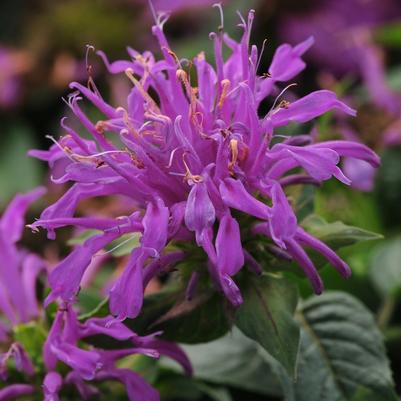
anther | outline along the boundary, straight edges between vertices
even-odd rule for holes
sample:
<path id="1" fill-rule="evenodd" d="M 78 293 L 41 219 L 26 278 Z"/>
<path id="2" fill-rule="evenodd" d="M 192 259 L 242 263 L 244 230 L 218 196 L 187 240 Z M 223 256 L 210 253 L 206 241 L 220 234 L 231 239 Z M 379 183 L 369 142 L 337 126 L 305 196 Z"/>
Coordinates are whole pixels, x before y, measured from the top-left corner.
<path id="1" fill-rule="evenodd" d="M 231 139 L 230 141 L 231 157 L 232 157 L 228 167 L 229 170 L 231 175 L 235 174 L 234 173 L 233 169 L 237 161 L 238 155 L 238 140 L 235 139 Z"/>
<path id="2" fill-rule="evenodd" d="M 221 109 L 223 107 L 224 103 L 226 97 L 231 83 L 230 82 L 228 79 L 224 79 L 221 81 L 222 91 L 218 105 L 218 107 Z"/>
<path id="3" fill-rule="evenodd" d="M 183 163 L 185 167 L 186 171 L 184 178 L 184 182 L 188 182 L 190 180 L 194 182 L 195 183 L 200 183 L 203 181 L 203 177 L 200 175 L 193 175 L 190 170 L 185 160 L 185 152 L 182 157 Z"/>

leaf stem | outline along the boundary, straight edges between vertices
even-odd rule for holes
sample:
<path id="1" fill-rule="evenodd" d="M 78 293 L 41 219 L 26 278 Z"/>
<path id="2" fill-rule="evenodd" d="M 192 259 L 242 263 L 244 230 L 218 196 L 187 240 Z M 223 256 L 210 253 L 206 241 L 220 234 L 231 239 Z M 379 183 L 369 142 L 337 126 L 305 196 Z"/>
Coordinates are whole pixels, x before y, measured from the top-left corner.
<path id="1" fill-rule="evenodd" d="M 388 295 L 384 300 L 378 312 L 377 317 L 377 323 L 380 329 L 383 331 L 385 330 L 390 322 L 395 309 L 396 303 L 395 297 L 391 295 Z"/>

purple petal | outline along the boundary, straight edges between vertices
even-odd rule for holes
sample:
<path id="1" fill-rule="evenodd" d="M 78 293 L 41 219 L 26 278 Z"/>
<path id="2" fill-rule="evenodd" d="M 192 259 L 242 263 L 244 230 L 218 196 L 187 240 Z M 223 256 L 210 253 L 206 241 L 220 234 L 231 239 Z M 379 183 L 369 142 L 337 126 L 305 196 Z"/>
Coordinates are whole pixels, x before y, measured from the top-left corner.
<path id="1" fill-rule="evenodd" d="M 107 379 L 112 379 L 117 380 L 121 382 L 125 385 L 129 400 L 132 401 L 160 401 L 160 397 L 157 391 L 152 387 L 141 377 L 137 374 L 130 370 L 126 369 L 109 369 L 109 371 L 103 373 L 98 375 L 98 380 Z"/>
<path id="2" fill-rule="evenodd" d="M 308 148 L 328 148 L 333 150 L 341 156 L 350 157 L 366 161 L 371 165 L 376 168 L 380 166 L 380 159 L 377 154 L 365 145 L 357 142 L 351 141 L 346 141 L 339 140 L 335 141 L 328 141 L 312 145 Z"/>
<path id="3" fill-rule="evenodd" d="M 333 109 L 338 109 L 350 115 L 355 116 L 356 112 L 338 99 L 335 93 L 327 90 L 319 90 L 321 91 L 316 91 L 294 102 L 289 104 L 288 108 L 280 108 L 272 112 L 271 117 L 270 117 L 275 127 L 286 125 L 292 122 L 303 123 L 311 120 Z"/>
<path id="4" fill-rule="evenodd" d="M 8 386 L 7 386 L 0 390 L 0 400 L 3 401 L 10 401 L 26 395 L 34 394 L 36 390 L 34 386 L 25 384 L 13 384 Z"/>
<path id="5" fill-rule="evenodd" d="M 132 253 L 122 275 L 119 278 L 110 291 L 110 311 L 119 320 L 123 320 L 127 318 L 135 318 L 139 313 L 142 307 L 144 290 L 143 287 L 143 267 L 146 260 L 150 255 L 149 252 L 137 247 Z"/>
<path id="6" fill-rule="evenodd" d="M 229 178 L 220 184 L 220 192 L 223 200 L 226 205 L 233 208 L 256 217 L 264 220 L 268 219 L 269 215 L 269 210 L 268 206 L 254 198 L 245 188 L 241 181 Z"/>
<path id="7" fill-rule="evenodd" d="M 240 270 L 244 263 L 244 255 L 240 235 L 239 223 L 228 213 L 221 218 L 216 238 L 217 265 L 222 274 L 227 274 L 230 276 L 234 275 Z"/>
<path id="8" fill-rule="evenodd" d="M 100 361 L 100 355 L 96 351 L 90 350 L 84 350 L 66 342 L 56 341 L 50 345 L 51 350 L 57 358 L 59 360 L 63 362 L 74 370 L 85 380 L 93 380 L 97 372 L 101 369 L 102 365 Z"/>
<path id="9" fill-rule="evenodd" d="M 20 240 L 25 224 L 25 214 L 29 206 L 43 195 L 46 191 L 44 187 L 39 187 L 28 193 L 16 195 L 4 212 L 0 220 L 0 230 L 6 233 L 8 239 L 12 244 Z"/>
<path id="10" fill-rule="evenodd" d="M 96 318 L 96 317 L 88 319 L 83 325 L 81 329 L 81 337 L 85 337 L 94 335 L 99 334 L 104 334 L 113 338 L 120 340 L 127 340 L 132 338 L 137 335 L 131 331 L 128 327 L 120 322 L 116 321 L 114 317 L 108 316 L 103 318 Z"/>
<path id="11" fill-rule="evenodd" d="M 363 191 L 369 192 L 373 190 L 374 186 L 375 173 L 375 169 L 370 164 L 363 160 L 359 160 L 354 158 L 346 158 L 343 163 L 343 169 L 347 177 L 349 177 L 351 181 L 351 186 L 356 189 Z"/>
<path id="12" fill-rule="evenodd" d="M 288 202 L 285 194 L 280 185 L 275 182 L 272 186 L 271 193 L 272 201 L 271 216 L 268 221 L 272 238 L 280 247 L 285 248 L 285 240 L 293 237 L 297 228 L 297 220 L 293 210 Z"/>
<path id="13" fill-rule="evenodd" d="M 272 62 L 269 69 L 269 72 L 273 80 L 278 81 L 287 81 L 291 79 L 301 72 L 305 68 L 306 64 L 300 57 L 313 45 L 314 41 L 313 37 L 311 37 L 294 47 L 288 44 L 281 45 L 275 52 Z"/>
<path id="14" fill-rule="evenodd" d="M 188 229 L 196 232 L 197 236 L 198 236 L 207 228 L 212 226 L 215 220 L 215 209 L 208 194 L 207 188 L 205 182 L 193 184 L 190 192 L 188 198 L 185 211 L 185 223 Z"/>
<path id="15" fill-rule="evenodd" d="M 79 246 L 60 263 L 56 267 L 49 275 L 49 283 L 52 289 L 52 291 L 48 298 L 48 302 L 59 296 L 66 301 L 71 301 L 78 292 L 83 275 L 86 269 L 89 265 L 93 256 L 111 242 L 121 235 L 119 232 L 108 232 L 108 233 L 97 235 L 85 241 L 83 245 Z"/>
<path id="16" fill-rule="evenodd" d="M 325 244 L 316 238 L 299 228 L 296 237 L 298 242 L 302 244 L 310 247 L 314 249 L 323 255 L 340 273 L 344 278 L 348 278 L 352 273 L 350 267 L 331 249 Z"/>
<path id="17" fill-rule="evenodd" d="M 59 397 L 58 393 L 61 388 L 62 384 L 62 378 L 59 373 L 54 372 L 50 372 L 46 374 L 43 384 L 43 389 L 45 397 L 44 401 L 59 401 Z"/>
<path id="18" fill-rule="evenodd" d="M 169 358 L 173 359 L 179 363 L 183 368 L 187 375 L 192 375 L 193 371 L 191 363 L 184 351 L 177 344 L 170 342 L 156 339 L 150 342 L 146 345 L 156 350 L 162 355 L 168 356 Z"/>
<path id="19" fill-rule="evenodd" d="M 142 222 L 144 228 L 144 232 L 141 241 L 142 246 L 155 249 L 158 253 L 165 245 L 167 240 L 169 216 L 169 209 L 165 207 L 163 201 L 159 198 L 155 203 L 151 202 L 148 204 L 145 215 Z"/>
<path id="20" fill-rule="evenodd" d="M 303 270 L 306 276 L 307 276 L 311 283 L 315 293 L 319 295 L 323 292 L 323 283 L 315 267 L 307 254 L 299 244 L 296 240 L 292 239 L 286 242 L 287 247 L 288 251 Z"/>

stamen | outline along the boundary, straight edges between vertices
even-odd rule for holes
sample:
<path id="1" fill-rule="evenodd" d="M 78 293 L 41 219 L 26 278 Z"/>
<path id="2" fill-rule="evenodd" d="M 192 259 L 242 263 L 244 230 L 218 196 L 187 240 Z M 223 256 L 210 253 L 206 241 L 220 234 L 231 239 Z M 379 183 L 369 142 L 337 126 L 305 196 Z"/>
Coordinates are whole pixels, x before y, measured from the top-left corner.
<path id="1" fill-rule="evenodd" d="M 116 108 L 116 112 L 122 112 L 123 116 L 123 121 L 125 125 L 128 129 L 128 132 L 133 134 L 135 138 L 136 137 L 139 137 L 139 135 L 137 131 L 132 124 L 129 117 L 128 112 L 126 109 L 120 106 Z"/>
<path id="2" fill-rule="evenodd" d="M 129 242 L 138 237 L 138 233 L 135 233 L 135 234 L 131 236 L 125 240 L 118 244 L 112 248 L 110 250 L 95 254 L 94 257 L 97 257 L 112 253 Z M 120 229 L 119 225 L 118 228 L 119 229 Z"/>
<path id="3" fill-rule="evenodd" d="M 63 146 L 52 136 L 50 135 L 46 135 L 45 138 L 49 139 L 60 148 L 61 151 L 65 153 L 68 158 L 72 161 L 75 162 L 75 161 L 72 156 L 72 153 L 69 147 Z"/>
<path id="4" fill-rule="evenodd" d="M 292 83 L 285 87 L 276 98 L 268 114 L 273 110 L 274 110 L 280 97 L 286 92 L 289 88 L 297 85 L 296 83 Z"/>
<path id="5" fill-rule="evenodd" d="M 153 4 L 152 0 L 148 0 L 149 7 L 152 15 L 156 25 L 157 23 L 158 25 L 158 20 L 156 11 Z"/>
<path id="6" fill-rule="evenodd" d="M 267 41 L 266 37 L 263 41 L 262 46 L 257 63 L 255 71 L 256 74 L 258 70 L 259 69 L 262 58 L 265 48 Z"/>
<path id="7" fill-rule="evenodd" d="M 192 87 L 191 86 L 188 78 L 188 74 L 182 69 L 178 69 L 176 73 L 178 79 L 182 82 L 184 86 L 190 101 L 190 114 L 193 116 L 196 110 L 196 97 Z"/>
<path id="8" fill-rule="evenodd" d="M 238 157 L 238 140 L 234 139 L 231 139 L 230 142 L 230 146 L 232 158 L 228 166 L 230 173 L 232 176 L 234 173 L 233 169 L 237 161 Z"/>
<path id="9" fill-rule="evenodd" d="M 225 31 L 224 30 L 224 14 L 222 4 L 220 2 L 212 5 L 212 7 L 217 8 L 219 9 L 220 17 L 220 26 L 218 27 L 218 31 L 221 32 Z"/>
<path id="10" fill-rule="evenodd" d="M 224 103 L 226 97 L 231 83 L 230 82 L 228 79 L 223 79 L 221 82 L 222 91 L 218 105 L 218 107 L 221 109 L 223 107 Z"/>
<path id="11" fill-rule="evenodd" d="M 127 76 L 138 90 L 144 99 L 156 109 L 160 113 L 159 107 L 156 103 L 146 91 L 143 87 L 141 83 L 135 78 L 133 74 L 134 74 L 133 69 L 129 68 L 124 71 Z"/>
<path id="12" fill-rule="evenodd" d="M 199 183 L 203 181 L 203 177 L 200 175 L 193 175 L 190 170 L 185 160 L 186 153 L 185 152 L 182 156 L 182 160 L 186 170 L 185 176 L 184 177 L 184 181 L 188 181 L 191 180 L 195 183 Z"/>
<path id="13" fill-rule="evenodd" d="M 174 156 L 176 151 L 182 147 L 176 147 L 176 148 L 172 150 L 170 156 L 168 165 L 166 167 L 167 169 L 171 168 L 173 162 Z"/>
<path id="14" fill-rule="evenodd" d="M 181 70 L 182 68 L 182 66 L 180 61 L 178 57 L 172 50 L 168 48 L 164 48 L 168 53 L 170 55 L 173 57 L 177 65 Z"/>
<path id="15" fill-rule="evenodd" d="M 91 64 L 89 62 L 89 52 L 91 51 L 95 52 L 95 47 L 87 44 L 86 47 L 85 61 L 86 69 L 88 75 L 88 79 L 87 84 L 88 89 L 92 90 L 95 94 L 101 98 L 101 97 L 100 93 L 95 84 L 92 73 L 93 73 L 93 68 Z"/>

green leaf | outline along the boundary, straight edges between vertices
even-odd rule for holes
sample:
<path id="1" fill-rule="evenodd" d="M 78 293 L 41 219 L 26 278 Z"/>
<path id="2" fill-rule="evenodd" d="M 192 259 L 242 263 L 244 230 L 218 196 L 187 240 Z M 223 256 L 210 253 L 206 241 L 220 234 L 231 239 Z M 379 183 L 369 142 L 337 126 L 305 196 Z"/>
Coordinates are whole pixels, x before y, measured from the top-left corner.
<path id="1" fill-rule="evenodd" d="M 236 314 L 236 325 L 244 334 L 257 342 L 271 355 L 283 365 L 290 375 L 294 375 L 299 342 L 299 328 L 293 318 L 294 313 L 298 300 L 298 294 L 297 287 L 287 279 L 266 274 L 259 277 L 252 276 L 248 277 L 241 287 L 244 302 L 238 310 Z"/>
<path id="2" fill-rule="evenodd" d="M 318 216 L 313 215 L 305 219 L 302 224 L 306 230 L 314 236 L 321 240 L 335 250 L 343 247 L 352 245 L 360 242 L 384 238 L 379 234 L 373 233 L 373 232 L 356 227 L 347 225 L 339 221 L 331 223 L 326 222 L 324 219 Z"/>
<path id="3" fill-rule="evenodd" d="M 401 48 L 401 23 L 398 22 L 393 24 L 389 24 L 376 29 L 375 36 L 376 40 L 385 45 Z"/>
<path id="4" fill-rule="evenodd" d="M 401 293 L 401 237 L 399 237 L 389 240 L 378 246 L 375 250 L 371 259 L 369 274 L 371 280 L 374 286 L 383 297 L 397 295 Z"/>
<path id="5" fill-rule="evenodd" d="M 41 364 L 42 360 L 42 356 L 43 346 L 47 336 L 46 330 L 44 328 L 39 322 L 28 322 L 30 323 L 16 325 L 13 329 L 14 340 L 22 345 L 32 360 L 36 365 Z"/>
<path id="6" fill-rule="evenodd" d="M 32 139 L 34 135 L 27 127 L 20 125 L 2 128 L 3 139 L 0 143 L 2 154 L 0 161 L 0 206 L 3 207 L 8 200 L 17 192 L 25 192 L 40 184 L 42 180 L 42 174 L 41 163 L 37 160 L 26 155 L 27 151 L 36 145 Z"/>
<path id="7" fill-rule="evenodd" d="M 127 319 L 124 323 L 138 333 L 144 335 L 159 330 L 163 330 L 163 338 L 173 341 L 185 343 L 195 343 L 211 341 L 224 335 L 231 328 L 230 309 L 226 302 L 217 292 L 204 289 L 202 293 L 196 296 L 190 301 L 186 300 L 184 295 L 181 290 L 165 290 L 145 297 L 144 303 L 141 314 L 135 319 Z"/>
<path id="8" fill-rule="evenodd" d="M 84 321 L 92 317 L 104 317 L 108 315 L 109 314 L 109 310 L 108 303 L 109 299 L 108 298 L 104 298 L 91 310 L 89 312 L 81 314 L 78 318 L 80 321 Z"/>
<path id="9" fill-rule="evenodd" d="M 71 238 L 67 241 L 67 245 L 70 246 L 80 245 L 84 243 L 85 241 L 94 236 L 102 233 L 102 231 L 100 230 L 93 229 L 89 229 L 81 232 L 77 235 Z"/>
<path id="10" fill-rule="evenodd" d="M 286 393 L 286 401 L 319 401 L 323 400 L 332 401 L 394 401 L 398 399 L 395 393 L 392 377 L 381 334 L 378 329 L 371 313 L 355 298 L 346 293 L 336 292 L 329 292 L 319 297 L 313 297 L 303 304 L 299 311 L 299 319 L 301 326 L 301 342 L 297 372 L 297 381 L 293 381 L 281 371 L 281 380 L 286 385 L 282 388 Z"/>
<path id="11" fill-rule="evenodd" d="M 220 385 L 224 385 L 265 395 L 280 396 L 282 392 L 276 378 L 271 371 L 270 366 L 266 361 L 266 351 L 257 343 L 244 335 L 236 328 L 234 327 L 232 331 L 223 337 L 214 341 L 203 344 L 191 345 L 182 346 L 190 359 L 194 369 L 194 377 L 199 380 L 202 380 Z M 168 359 L 165 363 L 169 363 Z"/>

